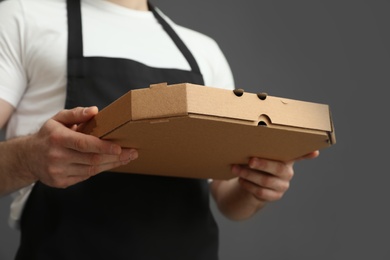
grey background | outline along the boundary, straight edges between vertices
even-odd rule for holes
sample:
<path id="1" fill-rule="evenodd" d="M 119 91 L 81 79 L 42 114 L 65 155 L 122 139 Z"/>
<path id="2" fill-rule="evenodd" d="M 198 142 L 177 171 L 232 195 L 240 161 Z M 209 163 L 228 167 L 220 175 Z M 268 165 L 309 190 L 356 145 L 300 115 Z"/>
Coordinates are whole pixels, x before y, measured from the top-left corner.
<path id="1" fill-rule="evenodd" d="M 284 259 L 316 260 L 341 259 L 390 259 L 390 221 L 388 184 L 390 180 L 388 166 L 389 148 L 388 96 L 383 93 L 389 86 L 390 63 L 389 44 L 389 1 L 382 0 L 337 0 L 231 1 L 222 0 L 194 1 L 156 0 L 152 1 L 178 23 L 204 33 L 216 39 L 230 63 L 235 76 L 236 86 L 250 92 L 267 91 L 270 95 L 329 104 L 331 108 L 336 130 L 337 144 L 329 149 L 322 150 L 319 159 L 297 163 L 295 168 L 296 174 L 290 189 L 282 200 L 266 207 L 262 213 L 247 221 L 233 222 L 221 217 L 212 204 L 221 231 L 220 252 L 221 260 Z M 7 226 L 10 197 L 0 199 L 0 260 L 11 260 L 17 247 L 19 234 Z"/>

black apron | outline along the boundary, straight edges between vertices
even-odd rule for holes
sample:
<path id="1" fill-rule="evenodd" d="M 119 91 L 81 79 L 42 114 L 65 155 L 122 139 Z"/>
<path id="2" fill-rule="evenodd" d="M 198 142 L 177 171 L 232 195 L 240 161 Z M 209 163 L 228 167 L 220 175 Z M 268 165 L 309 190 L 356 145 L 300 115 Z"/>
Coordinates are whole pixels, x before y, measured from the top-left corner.
<path id="1" fill-rule="evenodd" d="M 134 259 L 151 260 L 155 259 L 206 260 L 218 259 L 218 228 L 209 207 L 209 188 L 206 180 L 105 172 L 65 189 L 51 188 L 38 181 L 34 187 L 25 206 L 21 221 L 21 241 L 16 260 L 39 260 Z M 66 102 L 66 108 L 96 105 L 101 109 L 128 91 L 134 88 L 147 87 L 151 84 L 165 82 L 170 84 L 188 82 L 196 84 L 204 84 L 203 79 L 198 66 L 193 56 L 178 36 L 160 15 L 149 5 L 154 15 L 191 65 L 191 71 L 153 68 L 132 60 L 100 57 L 83 57 L 80 0 L 67 0 L 68 16 L 68 82 Z"/>

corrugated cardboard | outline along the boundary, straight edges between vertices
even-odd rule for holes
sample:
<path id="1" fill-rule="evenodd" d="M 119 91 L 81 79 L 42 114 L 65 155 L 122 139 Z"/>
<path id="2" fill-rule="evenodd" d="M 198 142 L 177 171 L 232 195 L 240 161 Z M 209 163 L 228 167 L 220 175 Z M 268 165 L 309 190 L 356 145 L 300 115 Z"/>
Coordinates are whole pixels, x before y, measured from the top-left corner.
<path id="1" fill-rule="evenodd" d="M 139 152 L 139 158 L 125 166 L 120 167 L 114 170 L 120 172 L 199 178 L 227 179 L 232 178 L 231 164 L 246 164 L 251 156 L 287 161 L 316 150 L 328 147 L 335 143 L 335 135 L 328 105 L 250 93 L 235 93 L 229 90 L 184 83 L 172 85 L 161 83 L 145 88 L 132 90 L 99 112 L 93 119 L 83 126 L 81 131 L 104 139 L 113 141 L 124 147 L 136 148 Z"/>

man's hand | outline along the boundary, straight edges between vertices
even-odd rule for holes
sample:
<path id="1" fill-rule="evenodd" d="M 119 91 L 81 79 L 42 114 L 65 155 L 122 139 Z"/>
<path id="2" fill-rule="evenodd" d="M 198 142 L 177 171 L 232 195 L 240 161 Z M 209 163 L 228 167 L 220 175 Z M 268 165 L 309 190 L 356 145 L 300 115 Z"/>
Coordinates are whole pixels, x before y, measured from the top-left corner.
<path id="1" fill-rule="evenodd" d="M 83 108 L 79 107 L 74 109 L 61 111 L 43 125 L 38 133 L 28 136 L 26 140 L 26 145 L 21 154 L 22 166 L 38 180 L 52 187 L 65 188 L 69 186 L 85 180 L 99 173 L 128 163 L 138 157 L 137 151 L 133 149 L 123 149 L 118 145 L 111 142 L 102 140 L 96 137 L 76 132 L 77 125 L 87 121 L 97 114 L 98 110 L 96 107 Z"/>
<path id="2" fill-rule="evenodd" d="M 238 177 L 226 181 L 214 180 L 211 185 L 212 193 L 220 210 L 228 217 L 235 220 L 245 219 L 250 217 L 268 202 L 272 202 L 281 199 L 288 189 L 294 174 L 293 166 L 296 161 L 307 159 L 317 158 L 320 152 L 316 151 L 295 160 L 287 162 L 283 162 L 257 158 L 251 158 L 247 165 L 232 165 L 232 172 Z"/>
<path id="3" fill-rule="evenodd" d="M 238 176 L 240 185 L 255 198 L 262 202 L 272 202 L 281 199 L 290 186 L 290 182 L 294 174 L 293 165 L 298 160 L 313 158 L 317 157 L 319 154 L 318 150 L 296 160 L 287 162 L 282 162 L 256 158 L 251 158 L 247 166 L 234 165 L 232 168 L 233 173 Z"/>

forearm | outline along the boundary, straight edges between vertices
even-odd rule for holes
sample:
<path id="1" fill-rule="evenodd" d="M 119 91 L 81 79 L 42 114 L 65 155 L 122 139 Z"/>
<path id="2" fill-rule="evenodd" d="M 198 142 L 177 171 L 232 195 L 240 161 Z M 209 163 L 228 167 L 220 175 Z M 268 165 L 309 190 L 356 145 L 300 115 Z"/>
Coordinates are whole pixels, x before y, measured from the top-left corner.
<path id="1" fill-rule="evenodd" d="M 246 190 L 241 187 L 239 183 L 237 178 L 224 181 L 218 180 L 214 180 L 211 184 L 211 191 L 213 196 L 220 211 L 228 218 L 232 220 L 244 220 L 249 218 L 265 206 L 266 202 L 262 201 L 258 199 Z"/>
<path id="2" fill-rule="evenodd" d="M 26 144 L 29 137 L 19 137 L 11 140 L 0 142 L 0 198 L 19 189 L 29 185 L 33 183 L 37 180 L 24 166 L 24 156 L 23 152 L 26 147 Z"/>

